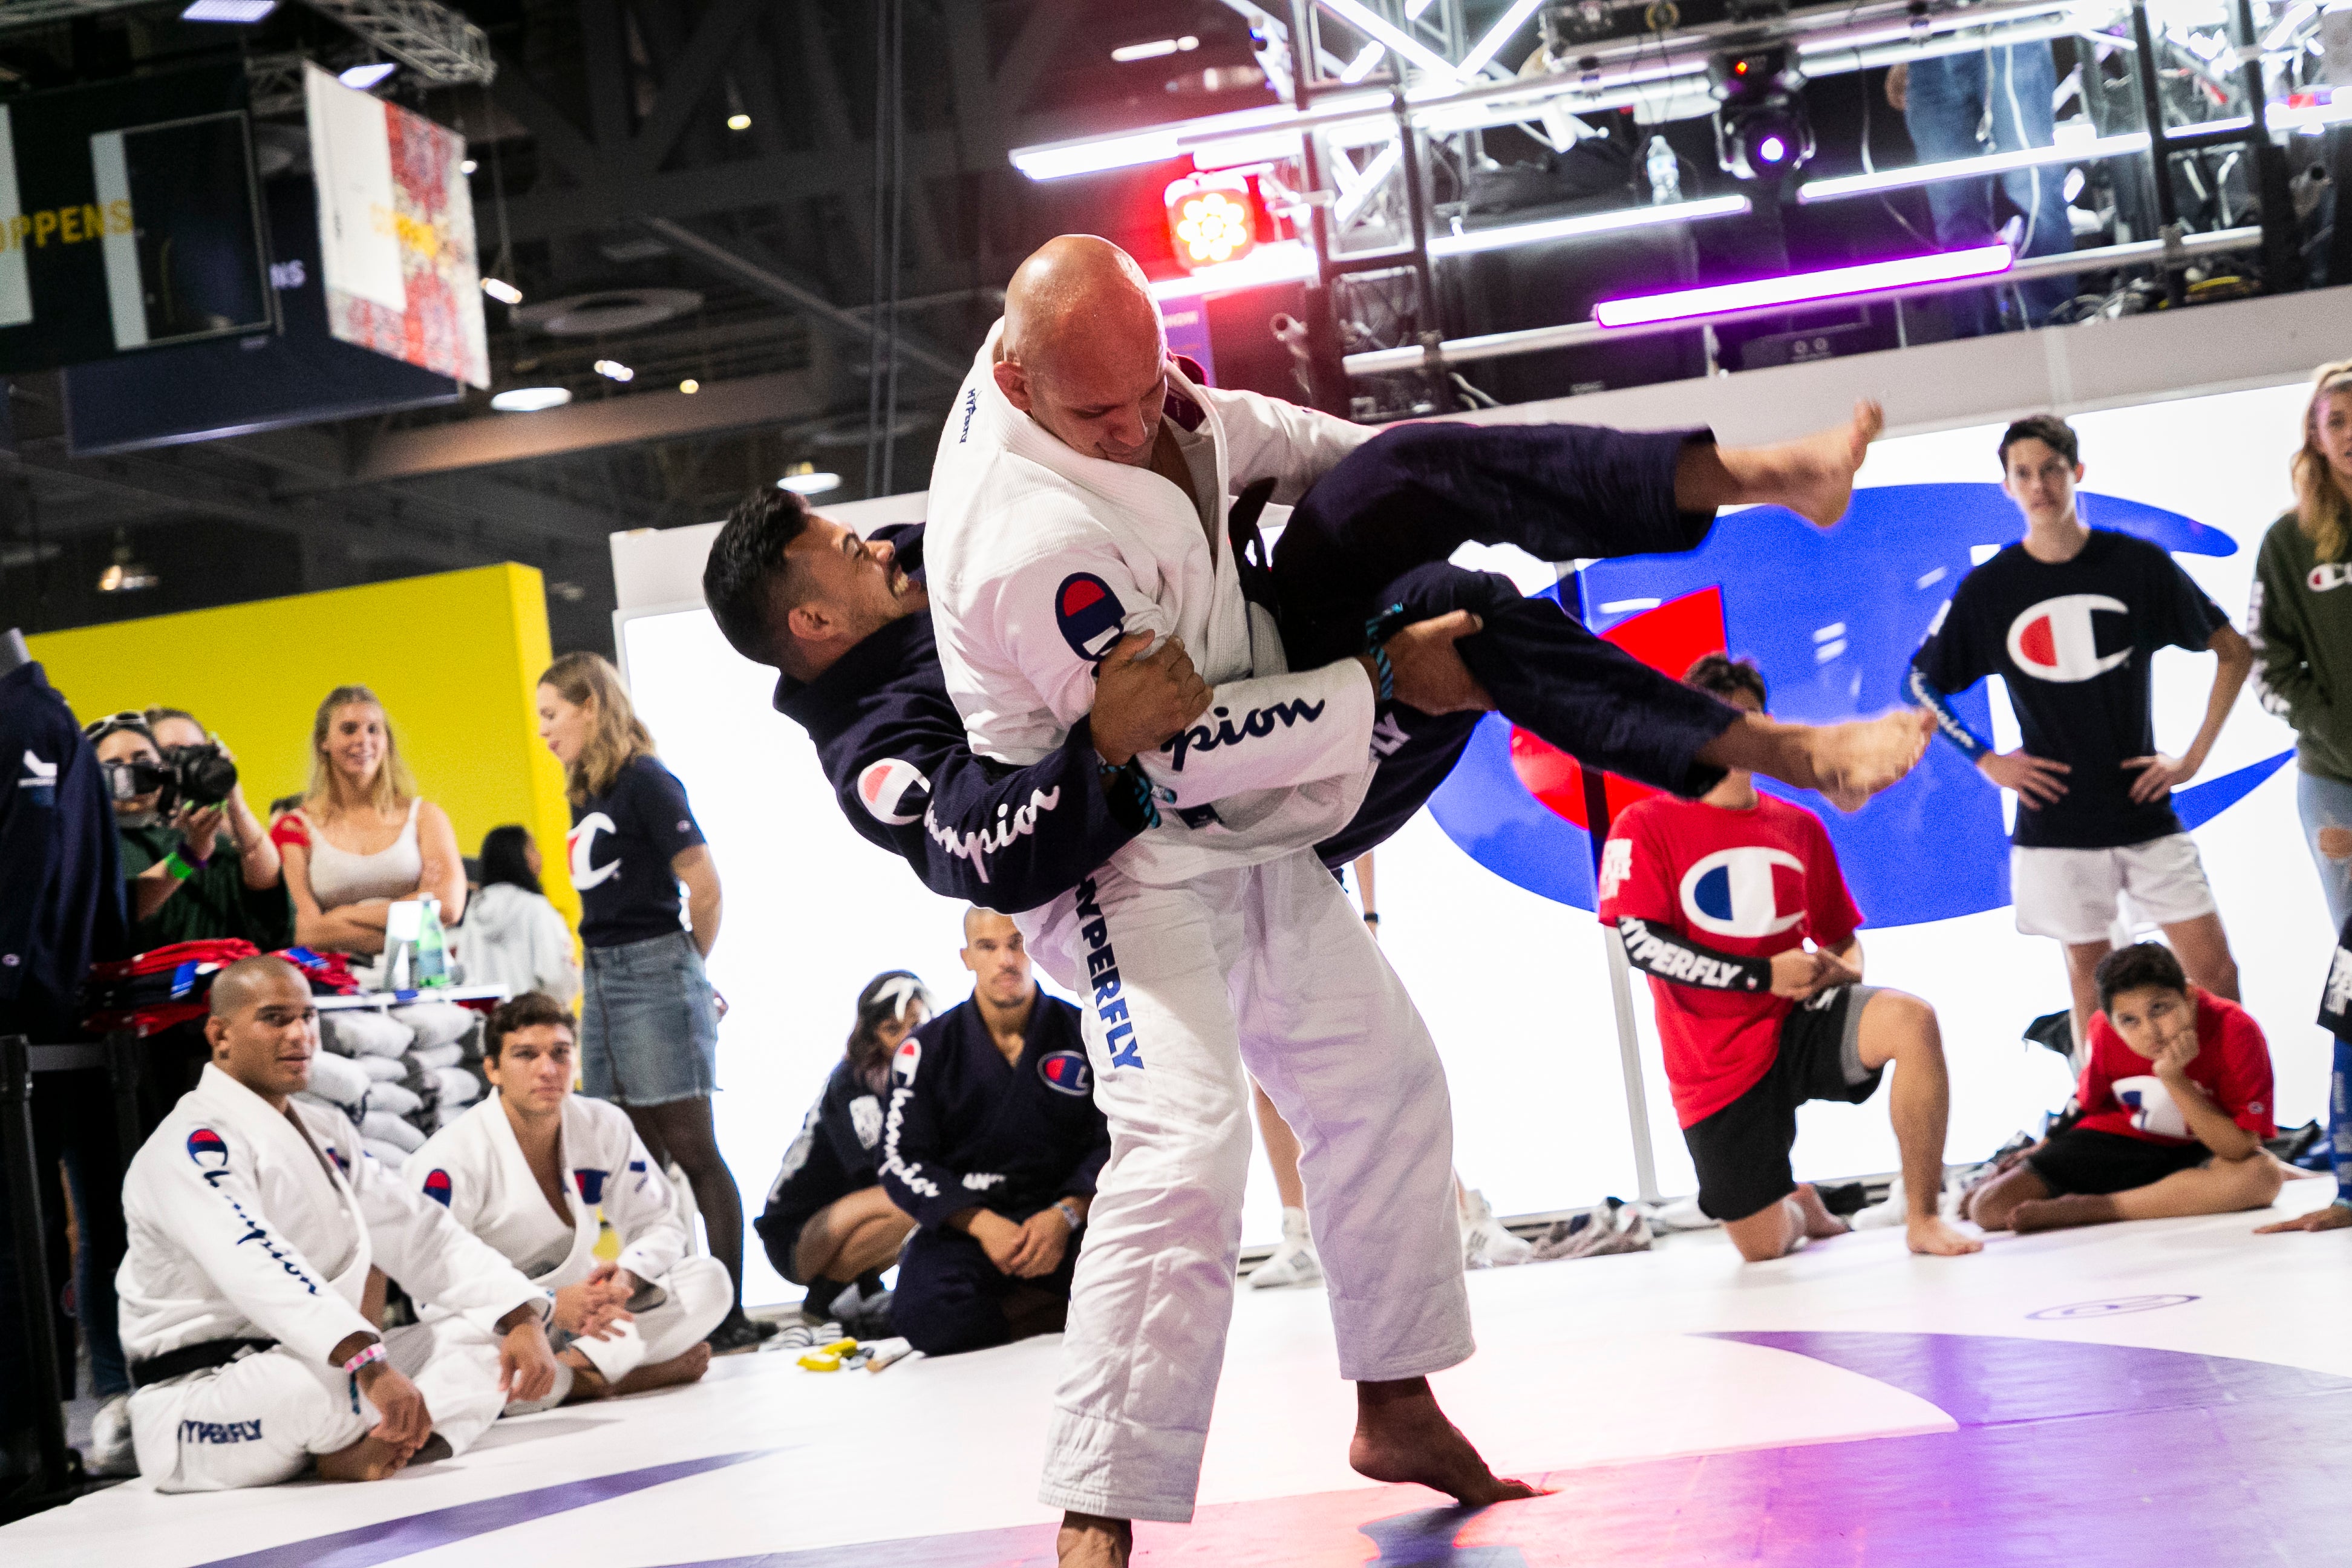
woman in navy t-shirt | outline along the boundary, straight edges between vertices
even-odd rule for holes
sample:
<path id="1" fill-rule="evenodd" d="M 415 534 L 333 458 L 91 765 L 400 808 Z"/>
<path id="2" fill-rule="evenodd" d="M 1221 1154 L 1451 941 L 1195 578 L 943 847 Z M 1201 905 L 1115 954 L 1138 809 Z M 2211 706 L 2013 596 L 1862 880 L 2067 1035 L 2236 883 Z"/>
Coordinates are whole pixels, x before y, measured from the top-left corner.
<path id="1" fill-rule="evenodd" d="M 580 930 L 586 957 L 580 1046 L 584 1092 L 622 1105 L 655 1158 L 678 1167 L 692 1189 L 712 1251 L 735 1280 L 736 1305 L 709 1340 L 719 1353 L 754 1347 L 773 1327 L 750 1321 L 740 1308 L 743 1223 L 740 1193 L 717 1148 L 712 1116 L 719 1005 L 703 965 L 720 927 L 721 896 L 718 873 L 680 783 L 660 762 L 614 667 L 596 654 L 573 653 L 560 658 L 542 676 L 536 696 L 541 737 L 565 767 L 573 824 L 568 841 L 570 875 L 583 904 Z"/>

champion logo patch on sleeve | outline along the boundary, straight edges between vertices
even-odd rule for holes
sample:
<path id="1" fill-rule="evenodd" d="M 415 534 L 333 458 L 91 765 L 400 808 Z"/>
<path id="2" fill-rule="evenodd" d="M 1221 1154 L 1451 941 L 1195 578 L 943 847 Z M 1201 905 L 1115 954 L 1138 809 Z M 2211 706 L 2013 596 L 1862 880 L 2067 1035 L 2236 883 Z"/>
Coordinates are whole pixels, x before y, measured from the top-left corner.
<path id="1" fill-rule="evenodd" d="M 198 1127 L 188 1135 L 185 1145 L 190 1158 L 201 1170 L 225 1170 L 229 1158 L 228 1147 L 221 1135 L 208 1127 Z"/>
<path id="2" fill-rule="evenodd" d="M 1124 619 L 1123 606 L 1103 578 L 1087 573 L 1076 573 L 1066 577 L 1055 594 L 1055 620 L 1066 642 L 1080 658 L 1099 664 L 1119 641 Z"/>
<path id="3" fill-rule="evenodd" d="M 438 1203 L 446 1208 L 452 1203 L 452 1179 L 446 1170 L 436 1168 L 429 1173 L 424 1182 L 423 1190 L 425 1196 Z"/>

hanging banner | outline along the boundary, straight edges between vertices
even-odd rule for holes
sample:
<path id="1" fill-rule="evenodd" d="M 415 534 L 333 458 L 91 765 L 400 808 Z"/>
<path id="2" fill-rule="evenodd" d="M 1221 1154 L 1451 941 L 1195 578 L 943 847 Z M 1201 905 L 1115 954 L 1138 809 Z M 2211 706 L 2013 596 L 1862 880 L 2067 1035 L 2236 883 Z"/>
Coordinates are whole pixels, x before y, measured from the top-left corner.
<path id="1" fill-rule="evenodd" d="M 464 138 L 416 114 L 345 86 L 323 69 L 307 66 L 305 91 L 319 207 L 320 242 L 330 330 L 336 338 L 486 389 L 489 374 L 470 192 L 462 167 L 466 156 Z"/>

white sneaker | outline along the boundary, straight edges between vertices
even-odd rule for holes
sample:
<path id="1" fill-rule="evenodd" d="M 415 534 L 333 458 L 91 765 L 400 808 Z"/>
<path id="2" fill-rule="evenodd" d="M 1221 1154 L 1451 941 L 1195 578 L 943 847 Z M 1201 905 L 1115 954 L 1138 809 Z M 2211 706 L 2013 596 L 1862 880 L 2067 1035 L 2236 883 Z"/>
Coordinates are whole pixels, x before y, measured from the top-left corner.
<path id="1" fill-rule="evenodd" d="M 1465 1268 L 1514 1266 L 1527 1262 L 1532 1254 L 1532 1245 L 1510 1233 L 1498 1220 L 1480 1190 L 1465 1189 L 1468 1209 L 1462 1216 Z"/>
<path id="2" fill-rule="evenodd" d="M 1254 1289 L 1311 1286 L 1322 1283 L 1323 1272 L 1310 1233 L 1307 1214 L 1302 1208 L 1284 1208 L 1283 1239 L 1272 1256 L 1250 1273 L 1247 1279 Z"/>
<path id="3" fill-rule="evenodd" d="M 85 1456 L 84 1469 L 91 1475 L 109 1477 L 128 1477 L 139 1474 L 128 1407 L 131 1396 L 127 1394 L 115 1396 L 103 1403 L 93 1415 L 90 1451 Z"/>

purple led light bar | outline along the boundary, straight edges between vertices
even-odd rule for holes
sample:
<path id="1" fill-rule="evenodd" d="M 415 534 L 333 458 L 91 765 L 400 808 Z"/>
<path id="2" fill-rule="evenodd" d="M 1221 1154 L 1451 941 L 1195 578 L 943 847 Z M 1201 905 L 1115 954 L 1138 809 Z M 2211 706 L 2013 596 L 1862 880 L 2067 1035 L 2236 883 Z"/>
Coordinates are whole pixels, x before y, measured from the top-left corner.
<path id="1" fill-rule="evenodd" d="M 1593 320 L 1603 328 L 1622 327 L 1784 305 L 2001 273 L 2013 264 L 2011 247 L 1999 243 L 1989 246 L 1722 285 L 1601 301 L 1593 307 Z"/>

